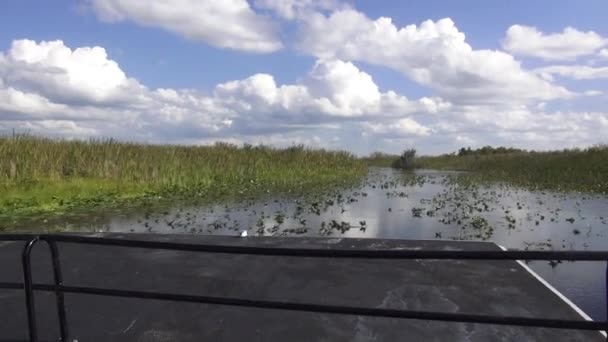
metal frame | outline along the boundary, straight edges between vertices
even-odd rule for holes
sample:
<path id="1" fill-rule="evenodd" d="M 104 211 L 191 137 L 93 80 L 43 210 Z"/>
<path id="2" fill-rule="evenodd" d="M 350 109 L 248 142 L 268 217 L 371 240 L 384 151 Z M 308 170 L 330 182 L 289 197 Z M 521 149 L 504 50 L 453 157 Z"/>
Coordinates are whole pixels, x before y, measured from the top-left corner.
<path id="1" fill-rule="evenodd" d="M 325 305 L 228 297 L 220 297 L 153 292 L 64 285 L 57 243 L 67 243 L 187 251 L 191 252 L 311 257 L 330 258 L 397 259 L 453 259 L 476 260 L 558 260 L 581 261 L 608 261 L 608 251 L 445 251 L 411 250 L 360 250 L 231 246 L 181 243 L 57 234 L 0 234 L 0 241 L 25 241 L 22 253 L 23 283 L 0 283 L 0 289 L 24 289 L 28 324 L 29 341 L 38 342 L 36 319 L 34 291 L 42 291 L 55 292 L 60 329 L 60 341 L 65 342 L 69 341 L 69 333 L 64 300 L 64 293 L 75 293 L 107 296 L 175 301 L 272 309 L 395 318 L 504 325 L 566 329 L 608 331 L 608 321 L 566 320 L 440 312 Z M 39 241 L 45 242 L 49 247 L 52 259 L 54 284 L 36 284 L 32 282 L 31 252 Z M 606 270 L 606 285 L 607 299 L 605 304 L 608 315 L 608 264 Z"/>

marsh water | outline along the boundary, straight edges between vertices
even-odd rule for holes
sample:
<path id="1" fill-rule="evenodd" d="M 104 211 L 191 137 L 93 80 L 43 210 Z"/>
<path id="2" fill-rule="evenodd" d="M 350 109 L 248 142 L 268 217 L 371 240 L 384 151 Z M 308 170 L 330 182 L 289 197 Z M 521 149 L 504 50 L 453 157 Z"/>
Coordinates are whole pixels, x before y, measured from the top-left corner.
<path id="1" fill-rule="evenodd" d="M 608 246 L 608 196 L 575 193 L 562 193 L 521 189 L 498 183 L 478 183 L 467 175 L 453 172 L 423 171 L 404 173 L 390 169 L 372 168 L 365 180 L 356 186 L 303 196 L 287 195 L 254 199 L 242 199 L 216 205 L 178 205 L 168 208 L 106 213 L 87 217 L 83 220 L 66 221 L 61 229 L 76 231 L 138 232 L 237 235 L 246 230 L 249 235 L 316 236 L 410 239 L 486 240 L 511 249 L 546 250 L 606 250 Z M 537 262 L 529 262 L 530 267 L 595 319 L 605 319 L 605 263 L 593 262 Z"/>

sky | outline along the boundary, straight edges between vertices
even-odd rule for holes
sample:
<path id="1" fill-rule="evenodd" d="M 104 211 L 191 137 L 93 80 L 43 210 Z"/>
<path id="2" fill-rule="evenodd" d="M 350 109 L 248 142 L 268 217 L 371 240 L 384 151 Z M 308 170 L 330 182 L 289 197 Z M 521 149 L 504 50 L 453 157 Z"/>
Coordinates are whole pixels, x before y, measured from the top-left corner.
<path id="1" fill-rule="evenodd" d="M 604 0 L 522 1 L 463 0 L 459 1 L 231 0 L 56 0 L 52 1 L 4 0 L 0 3 L 0 134 L 16 132 L 70 139 L 109 138 L 147 143 L 210 144 L 217 142 L 263 144 L 281 147 L 302 144 L 318 148 L 343 149 L 362 156 L 375 151 L 394 153 L 412 147 L 424 154 L 451 153 L 462 147 L 505 146 L 539 150 L 585 147 L 608 142 L 608 2 Z"/>

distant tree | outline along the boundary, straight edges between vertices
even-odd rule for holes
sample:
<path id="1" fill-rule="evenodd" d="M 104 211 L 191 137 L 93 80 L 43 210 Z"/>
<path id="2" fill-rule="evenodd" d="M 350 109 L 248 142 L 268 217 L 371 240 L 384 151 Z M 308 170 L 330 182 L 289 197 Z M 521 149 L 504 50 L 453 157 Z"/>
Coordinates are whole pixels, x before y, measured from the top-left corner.
<path id="1" fill-rule="evenodd" d="M 371 153 L 369 157 L 371 159 L 379 159 L 386 158 L 391 156 L 390 154 L 378 151 Z"/>
<path id="2" fill-rule="evenodd" d="M 491 146 L 485 146 L 478 150 L 480 154 L 485 155 L 493 154 L 494 150 Z"/>
<path id="3" fill-rule="evenodd" d="M 415 167 L 416 150 L 412 148 L 413 149 L 408 149 L 403 151 L 403 152 L 399 157 L 398 159 L 393 162 L 393 168 L 404 169 L 411 169 Z"/>
<path id="4" fill-rule="evenodd" d="M 517 153 L 524 152 L 524 150 L 508 147 L 497 147 L 495 148 L 489 145 L 473 150 L 469 147 L 465 148 L 460 148 L 457 155 L 459 156 L 476 155 L 474 156 L 485 155 L 493 155 L 502 154 Z"/>
<path id="5" fill-rule="evenodd" d="M 472 154 L 473 152 L 470 147 L 469 147 L 465 149 L 464 147 L 459 150 L 458 156 L 464 156 Z"/>

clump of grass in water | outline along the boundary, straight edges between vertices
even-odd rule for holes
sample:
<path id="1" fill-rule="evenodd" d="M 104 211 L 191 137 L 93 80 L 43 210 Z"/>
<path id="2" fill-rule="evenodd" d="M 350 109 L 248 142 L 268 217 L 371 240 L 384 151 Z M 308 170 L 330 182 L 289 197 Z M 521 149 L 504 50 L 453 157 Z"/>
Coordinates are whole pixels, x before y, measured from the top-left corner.
<path id="1" fill-rule="evenodd" d="M 0 136 L 0 223 L 12 222 L 22 217 L 31 217 L 40 213 L 59 214 L 83 207 L 112 206 L 170 198 L 199 198 L 213 200 L 231 196 L 236 197 L 266 193 L 295 192 L 307 192 L 358 180 L 367 172 L 366 164 L 349 153 L 340 151 L 315 150 L 299 146 L 280 149 L 264 146 L 250 146 L 239 147 L 221 142 L 211 146 L 149 145 L 106 140 L 71 141 L 41 138 L 27 135 Z"/>

